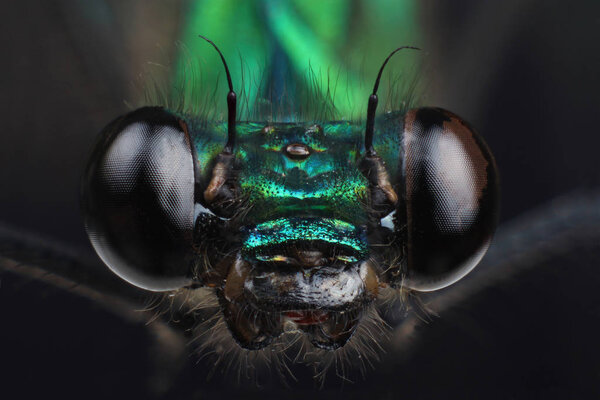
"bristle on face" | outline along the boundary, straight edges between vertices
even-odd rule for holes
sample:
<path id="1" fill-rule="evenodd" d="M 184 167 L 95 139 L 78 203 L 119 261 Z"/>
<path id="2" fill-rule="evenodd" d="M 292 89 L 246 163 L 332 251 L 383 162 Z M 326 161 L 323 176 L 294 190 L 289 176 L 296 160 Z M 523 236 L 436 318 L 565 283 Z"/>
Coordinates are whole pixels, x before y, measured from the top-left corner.
<path id="1" fill-rule="evenodd" d="M 380 315 L 378 304 L 372 304 L 362 309 L 363 318 L 356 331 L 346 345 L 334 350 L 315 348 L 301 331 L 288 330 L 267 347 L 259 350 L 248 350 L 239 346 L 230 334 L 219 306 L 217 296 L 214 289 L 201 289 L 183 289 L 164 297 L 162 303 L 153 305 L 159 316 L 171 315 L 173 325 L 181 324 L 180 320 L 185 319 L 192 321 L 187 336 L 190 338 L 187 345 L 197 353 L 197 363 L 208 367 L 201 372 L 209 379 L 221 379 L 239 384 L 251 383 L 256 384 L 274 379 L 280 382 L 294 381 L 308 377 L 315 380 L 317 385 L 324 385 L 326 380 L 337 379 L 343 382 L 351 382 L 365 377 L 384 353 L 384 348 L 389 344 L 390 328 Z M 241 310 L 251 317 L 258 310 Z"/>

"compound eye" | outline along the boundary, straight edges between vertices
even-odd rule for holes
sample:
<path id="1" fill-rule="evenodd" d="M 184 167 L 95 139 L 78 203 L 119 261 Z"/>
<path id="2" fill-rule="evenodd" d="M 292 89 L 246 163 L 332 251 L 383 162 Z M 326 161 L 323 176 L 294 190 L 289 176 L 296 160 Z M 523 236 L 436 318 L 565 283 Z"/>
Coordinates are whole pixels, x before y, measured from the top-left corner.
<path id="1" fill-rule="evenodd" d="M 83 178 L 82 187 L 82 205 L 86 227 L 90 240 L 99 256 L 112 271 L 128 282 L 144 289 L 156 291 L 172 290 L 186 285 L 189 281 L 192 252 L 192 241 L 194 214 L 194 165 L 190 138 L 178 119 L 161 108 L 151 107 L 140 109 L 118 119 L 106 127 L 94 149 Z"/>
<path id="2" fill-rule="evenodd" d="M 432 291 L 450 285 L 463 277 L 477 265 L 487 250 L 497 223 L 499 203 L 498 177 L 495 162 L 486 144 L 461 118 L 445 110 L 434 108 L 423 108 L 409 111 L 405 117 L 403 138 L 405 155 L 404 177 L 407 236 L 407 274 L 405 285 L 417 291 Z"/>

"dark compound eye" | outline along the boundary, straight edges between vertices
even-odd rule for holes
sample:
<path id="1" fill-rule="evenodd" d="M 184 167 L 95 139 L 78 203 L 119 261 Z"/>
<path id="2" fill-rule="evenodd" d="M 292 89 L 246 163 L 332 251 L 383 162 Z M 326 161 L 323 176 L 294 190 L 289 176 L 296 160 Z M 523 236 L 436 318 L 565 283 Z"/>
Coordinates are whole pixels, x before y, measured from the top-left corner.
<path id="1" fill-rule="evenodd" d="M 405 155 L 403 169 L 404 175 L 405 201 L 396 212 L 405 216 L 407 235 L 407 273 L 405 285 L 415 290 L 424 291 L 436 290 L 454 283 L 468 273 L 480 260 L 488 248 L 497 223 L 499 206 L 497 169 L 493 157 L 483 140 L 459 117 L 447 111 L 436 108 L 422 108 L 410 111 L 405 115 L 403 142 Z"/>
<path id="2" fill-rule="evenodd" d="M 87 231 L 95 250 L 112 271 L 129 282 L 144 289 L 159 291 L 176 289 L 187 284 L 189 280 L 192 252 L 191 248 L 194 219 L 194 161 L 190 139 L 183 125 L 171 114 L 159 107 L 140 109 L 114 121 L 104 130 L 94 149 L 82 181 L 82 204 Z"/>

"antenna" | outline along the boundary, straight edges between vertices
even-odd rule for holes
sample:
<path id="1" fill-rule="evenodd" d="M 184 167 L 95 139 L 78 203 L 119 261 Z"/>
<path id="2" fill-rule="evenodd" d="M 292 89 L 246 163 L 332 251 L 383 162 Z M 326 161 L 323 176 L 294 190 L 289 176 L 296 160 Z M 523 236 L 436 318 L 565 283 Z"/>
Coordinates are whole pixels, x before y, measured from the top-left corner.
<path id="1" fill-rule="evenodd" d="M 375 115 L 378 103 L 377 91 L 378 89 L 383 70 L 390 59 L 394 54 L 403 49 L 409 49 L 420 50 L 420 48 L 409 46 L 403 46 L 396 49 L 390 53 L 383 63 L 380 69 L 374 85 L 373 92 L 370 96 L 368 102 L 367 118 L 366 122 L 365 139 L 365 148 L 367 156 L 375 156 L 376 153 L 373 147 L 374 125 Z"/>
<path id="2" fill-rule="evenodd" d="M 235 142 L 236 132 L 236 113 L 237 115 L 236 105 L 237 99 L 236 94 L 233 90 L 232 82 L 229 70 L 224 57 L 219 49 L 213 41 L 204 36 L 200 35 L 198 36 L 211 44 L 219 54 L 223 63 L 225 69 L 228 82 L 229 92 L 227 96 L 228 116 L 228 138 L 225 146 L 223 152 L 227 154 L 232 154 Z"/>

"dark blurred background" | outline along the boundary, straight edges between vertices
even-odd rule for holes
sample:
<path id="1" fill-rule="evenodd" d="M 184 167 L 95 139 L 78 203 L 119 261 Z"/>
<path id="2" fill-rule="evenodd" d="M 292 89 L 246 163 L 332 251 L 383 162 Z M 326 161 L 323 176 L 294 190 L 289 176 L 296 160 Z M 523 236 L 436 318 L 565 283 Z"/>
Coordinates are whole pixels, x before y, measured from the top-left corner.
<path id="1" fill-rule="evenodd" d="M 598 116 L 600 85 L 599 75 L 600 1 L 568 2 L 536 0 L 474 1 L 422 1 L 417 3 L 420 46 L 426 50 L 421 80 L 425 82 L 424 104 L 444 107 L 466 118 L 483 135 L 495 155 L 501 173 L 502 224 L 550 204 L 557 196 L 584 197 L 600 188 Z M 79 213 L 78 180 L 94 137 L 110 120 L 129 110 L 126 102 L 134 97 L 133 84 L 145 61 L 172 57 L 189 4 L 185 1 L 54 1 L 3 2 L 1 43 L 5 61 L 0 65 L 2 129 L 0 144 L 0 223 L 91 255 Z M 555 257 L 529 260 L 530 268 L 457 304 L 411 334 L 420 338 L 406 354 L 385 362 L 357 383 L 343 385 L 342 394 L 347 397 L 486 398 L 597 398 L 600 393 L 600 298 L 598 294 L 600 249 L 593 240 L 584 247 L 571 246 Z M 23 399 L 50 393 L 65 398 L 148 398 L 156 394 L 153 336 L 143 325 L 122 318 L 92 300 L 7 272 L 0 275 L 0 389 Z M 272 394 L 267 387 L 224 391 L 219 379 L 206 383 L 205 375 L 191 358 L 171 386 L 161 383 L 163 397 L 176 398 L 233 397 L 245 393 L 263 397 Z M 312 383 L 303 382 L 302 390 L 292 388 L 292 397 L 340 395 L 334 382 L 323 391 L 314 391 Z M 109 13 L 106 18 L 91 18 L 85 13 Z M 495 252 L 496 263 L 502 264 L 503 252 Z"/>

